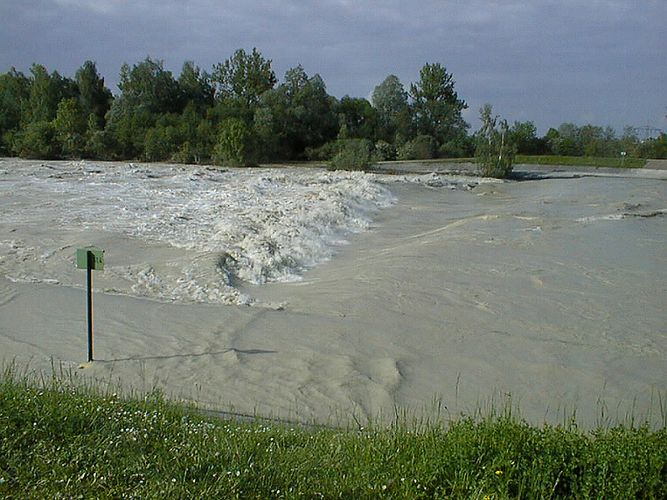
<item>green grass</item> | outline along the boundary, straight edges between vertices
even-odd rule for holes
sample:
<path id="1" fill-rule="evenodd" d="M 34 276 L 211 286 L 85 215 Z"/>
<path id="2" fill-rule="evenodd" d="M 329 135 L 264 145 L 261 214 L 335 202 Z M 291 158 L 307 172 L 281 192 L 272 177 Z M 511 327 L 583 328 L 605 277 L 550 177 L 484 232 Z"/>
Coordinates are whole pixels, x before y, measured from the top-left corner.
<path id="1" fill-rule="evenodd" d="M 476 420 L 466 417 L 445 427 L 437 425 L 395 425 L 387 429 L 378 428 L 343 430 L 236 422 L 204 417 L 195 411 L 165 400 L 157 393 L 129 400 L 75 386 L 54 378 L 40 383 L 28 383 L 7 370 L 0 382 L 0 497 L 7 498 L 308 498 L 562 498 L 667 498 L 667 430 L 627 426 L 583 432 L 574 425 L 533 427 L 507 413 Z"/>
<path id="2" fill-rule="evenodd" d="M 640 168 L 645 166 L 647 160 L 639 158 L 632 158 L 626 157 L 623 161 L 620 157 L 606 158 L 543 155 L 539 156 L 517 155 L 514 162 L 516 164 L 532 164 L 562 166 L 585 166 L 598 167 L 617 168 L 621 167 L 626 168 Z"/>

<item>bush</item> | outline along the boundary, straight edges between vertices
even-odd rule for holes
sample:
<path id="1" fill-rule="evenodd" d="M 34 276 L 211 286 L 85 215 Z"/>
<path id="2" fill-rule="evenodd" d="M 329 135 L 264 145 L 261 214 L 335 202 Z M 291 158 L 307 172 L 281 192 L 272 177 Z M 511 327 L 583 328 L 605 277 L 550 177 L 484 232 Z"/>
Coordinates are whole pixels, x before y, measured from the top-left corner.
<path id="1" fill-rule="evenodd" d="M 667 134 L 661 133 L 659 137 L 649 139 L 641 143 L 638 148 L 639 156 L 643 158 L 662 159 L 667 159 Z"/>
<path id="2" fill-rule="evenodd" d="M 171 160 L 177 163 L 192 164 L 201 164 L 206 162 L 209 158 L 209 153 L 203 145 L 199 144 L 193 144 L 188 141 L 186 141 L 172 157 Z"/>
<path id="3" fill-rule="evenodd" d="M 345 138 L 328 142 L 321 146 L 316 148 L 308 147 L 305 150 L 305 155 L 308 160 L 315 161 L 330 161 L 342 150 L 346 142 Z"/>
<path id="4" fill-rule="evenodd" d="M 475 154 L 477 162 L 480 168 L 480 174 L 485 177 L 505 178 L 511 173 L 515 150 L 510 138 L 508 124 L 506 120 L 500 120 L 498 116 L 492 116 L 492 105 L 486 104 L 480 110 L 482 125 L 477 135 L 477 146 Z"/>
<path id="5" fill-rule="evenodd" d="M 377 158 L 382 161 L 395 160 L 397 156 L 397 152 L 395 146 L 385 141 L 381 140 L 375 144 L 375 150 Z"/>
<path id="6" fill-rule="evenodd" d="M 436 158 L 437 145 L 435 139 L 429 135 L 419 135 L 399 148 L 398 149 L 398 159 L 403 160 L 421 160 Z"/>
<path id="7" fill-rule="evenodd" d="M 250 147 L 251 136 L 250 131 L 244 122 L 237 118 L 231 118 L 224 121 L 221 125 L 218 141 L 214 149 L 213 160 L 217 164 L 234 167 L 248 166 L 254 163 L 251 158 Z"/>
<path id="8" fill-rule="evenodd" d="M 366 139 L 348 139 L 342 141 L 342 146 L 338 153 L 331 159 L 329 170 L 365 170 L 371 167 L 375 162 L 372 143 Z"/>
<path id="9" fill-rule="evenodd" d="M 89 132 L 85 147 L 86 155 L 93 158 L 109 160 L 110 159 L 114 159 L 118 157 L 117 153 L 119 148 L 114 136 L 106 130 L 94 130 Z"/>
<path id="10" fill-rule="evenodd" d="M 53 159 L 58 157 L 60 149 L 56 136 L 56 130 L 51 122 L 43 121 L 29 123 L 24 132 L 17 134 L 16 150 L 21 158 L 48 159 Z"/>
<path id="11" fill-rule="evenodd" d="M 467 135 L 459 138 L 448 141 L 441 145 L 438 150 L 438 157 L 445 158 L 466 158 L 474 155 L 475 149 L 474 143 Z"/>
<path id="12" fill-rule="evenodd" d="M 172 155 L 174 146 L 170 143 L 164 128 L 157 128 L 152 128 L 147 131 L 144 142 L 144 158 L 148 161 L 163 161 L 168 159 Z"/>

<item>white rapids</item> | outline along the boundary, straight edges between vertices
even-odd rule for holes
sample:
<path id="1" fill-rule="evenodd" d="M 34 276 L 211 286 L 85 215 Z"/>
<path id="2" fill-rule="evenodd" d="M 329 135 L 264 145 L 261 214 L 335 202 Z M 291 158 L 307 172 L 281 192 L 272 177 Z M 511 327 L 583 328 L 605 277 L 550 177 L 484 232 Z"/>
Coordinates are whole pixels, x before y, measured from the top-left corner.
<path id="1" fill-rule="evenodd" d="M 305 271 L 330 258 L 349 235 L 371 229 L 375 212 L 394 204 L 395 198 L 386 185 L 396 182 L 413 182 L 442 187 L 470 186 L 471 179 L 447 181 L 433 176 L 411 176 L 382 181 L 383 176 L 354 172 L 329 172 L 318 169 L 291 168 L 271 169 L 223 169 L 208 167 L 155 164 L 72 162 L 32 162 L 0 161 L 0 195 L 6 202 L 0 206 L 0 224 L 20 226 L 31 224 L 88 234 L 96 232 L 125 235 L 143 242 L 163 244 L 188 251 L 187 257 L 163 266 L 148 262 L 125 264 L 116 262 L 105 271 L 107 280 L 115 277 L 117 282 L 107 290 L 171 301 L 249 304 L 254 299 L 239 291 L 239 284 L 298 281 Z M 52 259 L 67 257 L 71 251 L 67 241 L 49 242 L 6 239 L 0 242 L 0 273 L 14 281 L 70 284 L 53 265 Z"/>

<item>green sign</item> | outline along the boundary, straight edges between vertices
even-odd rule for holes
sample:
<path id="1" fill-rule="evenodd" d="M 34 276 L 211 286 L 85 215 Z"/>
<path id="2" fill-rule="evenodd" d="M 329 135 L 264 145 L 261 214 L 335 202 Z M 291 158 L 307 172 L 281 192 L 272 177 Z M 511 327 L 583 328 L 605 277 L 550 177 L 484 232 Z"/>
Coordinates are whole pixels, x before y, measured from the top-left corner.
<path id="1" fill-rule="evenodd" d="M 89 265 L 92 270 L 104 270 L 104 250 L 93 246 L 88 246 L 90 247 L 78 248 L 76 252 L 76 260 L 77 268 L 82 269 L 88 269 Z"/>

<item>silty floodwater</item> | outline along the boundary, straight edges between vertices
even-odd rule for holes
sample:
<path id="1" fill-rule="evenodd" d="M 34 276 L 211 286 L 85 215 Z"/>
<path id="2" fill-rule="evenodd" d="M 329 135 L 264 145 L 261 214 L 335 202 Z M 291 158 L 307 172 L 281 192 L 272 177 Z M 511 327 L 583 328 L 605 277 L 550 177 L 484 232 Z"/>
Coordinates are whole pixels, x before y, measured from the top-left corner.
<path id="1" fill-rule="evenodd" d="M 105 272 L 105 280 L 114 284 L 105 291 L 142 296 L 168 301 L 249 304 L 255 299 L 239 290 L 243 284 L 258 284 L 299 280 L 303 272 L 330 258 L 350 234 L 368 230 L 377 211 L 392 205 L 396 200 L 381 177 L 357 172 L 331 172 L 309 169 L 225 169 L 189 166 L 74 162 L 33 162 L 6 160 L 0 164 L 0 223 L 9 227 L 31 225 L 62 229 L 63 233 L 72 232 L 95 238 L 96 232 L 119 233 L 149 244 L 161 244 L 188 252 L 163 265 L 153 262 L 124 263 L 111 261 Z M 0 241 L 0 273 L 14 281 L 74 285 L 63 259 L 71 259 L 71 241 L 50 242 L 18 236 Z M 437 176 L 393 177 L 390 182 L 408 181 L 450 187 L 470 187 L 471 179 L 444 181 Z"/>

